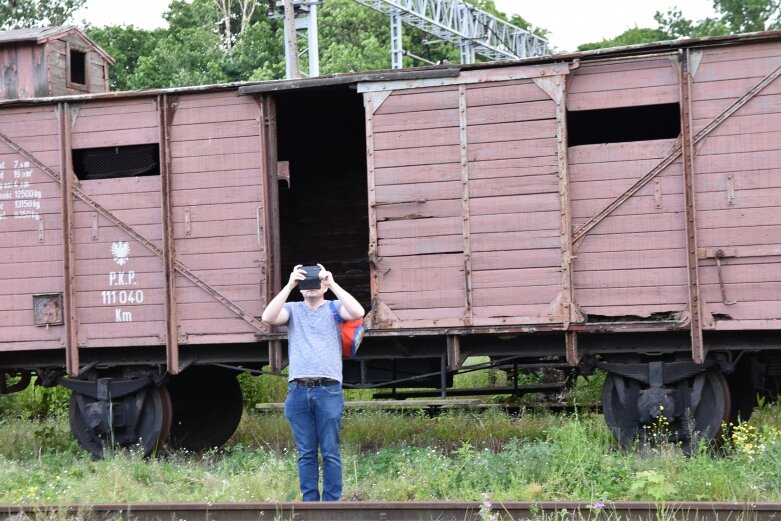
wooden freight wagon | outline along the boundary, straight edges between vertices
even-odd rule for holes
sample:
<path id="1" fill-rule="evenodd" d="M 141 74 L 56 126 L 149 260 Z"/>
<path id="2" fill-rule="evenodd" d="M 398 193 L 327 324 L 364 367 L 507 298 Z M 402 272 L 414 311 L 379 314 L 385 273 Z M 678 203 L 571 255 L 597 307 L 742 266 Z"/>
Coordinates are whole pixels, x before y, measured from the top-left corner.
<path id="1" fill-rule="evenodd" d="M 62 384 L 72 389 L 71 429 L 84 447 L 99 455 L 110 431 L 124 446 L 140 440 L 148 452 L 168 438 L 174 447 L 201 448 L 225 442 L 241 416 L 241 395 L 234 372 L 267 366 L 275 373 L 285 365 L 285 334 L 259 322 L 262 309 L 295 264 L 321 262 L 369 309 L 367 337 L 358 360 L 345 361 L 345 384 L 388 388 L 392 397 L 447 393 L 466 357 L 481 354 L 512 374 L 528 366 L 569 365 L 587 374 L 597 367 L 607 372 L 603 403 L 607 422 L 624 445 L 630 444 L 642 425 L 666 416 L 676 437 L 687 445 L 694 431 L 716 438 L 723 421 L 750 414 L 756 392 L 775 392 L 780 373 L 781 267 L 779 139 L 781 32 L 671 42 L 518 61 L 342 75 L 299 80 L 22 100 L 0 103 L 0 245 L 0 366 L 4 393 L 25 387 L 34 373 L 44 385 Z M 490 392 L 516 392 L 515 385 Z"/>

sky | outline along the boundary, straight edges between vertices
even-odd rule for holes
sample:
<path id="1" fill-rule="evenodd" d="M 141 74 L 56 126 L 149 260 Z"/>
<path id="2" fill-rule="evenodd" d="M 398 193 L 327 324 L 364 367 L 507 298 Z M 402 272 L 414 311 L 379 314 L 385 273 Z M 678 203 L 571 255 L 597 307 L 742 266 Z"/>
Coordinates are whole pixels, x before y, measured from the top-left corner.
<path id="1" fill-rule="evenodd" d="M 508 15 L 519 14 L 531 24 L 550 30 L 549 43 L 560 51 L 574 51 L 578 45 L 614 37 L 633 27 L 657 27 L 652 15 L 657 11 L 665 12 L 675 5 L 682 11 L 684 17 L 695 21 L 714 15 L 711 0 L 494 0 L 497 8 Z M 76 13 L 75 20 L 79 22 L 85 19 L 98 26 L 109 25 L 133 25 L 140 28 L 149 29 L 166 26 L 161 14 L 166 10 L 170 0 L 135 0 L 131 2 L 116 0 L 87 0 L 85 7 Z"/>

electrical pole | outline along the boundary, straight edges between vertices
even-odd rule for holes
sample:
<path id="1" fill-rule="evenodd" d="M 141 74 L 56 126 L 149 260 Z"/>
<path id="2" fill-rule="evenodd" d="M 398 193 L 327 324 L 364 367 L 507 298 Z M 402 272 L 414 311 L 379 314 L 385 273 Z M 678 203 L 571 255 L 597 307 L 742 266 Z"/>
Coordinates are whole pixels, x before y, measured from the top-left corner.
<path id="1" fill-rule="evenodd" d="M 288 79 L 296 79 L 301 78 L 298 53 L 295 13 L 294 11 L 293 0 L 283 0 L 284 10 L 285 45 L 286 67 L 286 75 Z"/>

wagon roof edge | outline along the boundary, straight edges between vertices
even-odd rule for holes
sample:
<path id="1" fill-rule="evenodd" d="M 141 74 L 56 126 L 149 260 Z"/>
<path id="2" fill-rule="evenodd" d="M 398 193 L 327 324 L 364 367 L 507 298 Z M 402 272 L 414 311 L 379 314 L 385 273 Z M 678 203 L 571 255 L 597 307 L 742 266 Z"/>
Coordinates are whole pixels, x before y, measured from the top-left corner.
<path id="1" fill-rule="evenodd" d="M 310 78 L 275 80 L 256 82 L 247 81 L 217 84 L 149 89 L 132 91 L 119 91 L 40 98 L 22 98 L 10 100 L 0 100 L 0 107 L 10 105 L 49 104 L 61 102 L 77 102 L 87 100 L 101 100 L 226 90 L 237 90 L 237 95 L 244 95 L 346 86 L 367 82 L 455 77 L 462 71 L 577 61 L 587 61 L 675 52 L 681 49 L 723 46 L 739 43 L 781 40 L 781 30 L 663 41 L 619 47 L 532 57 L 498 62 L 485 62 L 470 64 L 445 64 L 413 68 L 341 73 Z"/>

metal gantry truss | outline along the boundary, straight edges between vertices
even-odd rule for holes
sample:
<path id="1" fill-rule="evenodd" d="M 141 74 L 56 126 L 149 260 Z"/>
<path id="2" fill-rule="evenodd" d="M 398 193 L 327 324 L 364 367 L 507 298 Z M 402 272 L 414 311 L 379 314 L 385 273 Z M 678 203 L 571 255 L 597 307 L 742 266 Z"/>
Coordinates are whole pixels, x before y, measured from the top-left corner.
<path id="1" fill-rule="evenodd" d="M 461 63 L 474 63 L 476 54 L 495 61 L 551 54 L 546 40 L 461 0 L 354 0 L 359 3 L 383 13 L 391 18 L 391 42 L 392 68 L 402 68 L 401 59 L 404 53 L 402 46 L 401 32 L 402 22 L 409 24 L 459 47 L 461 52 Z"/>
<path id="2" fill-rule="evenodd" d="M 402 24 L 406 23 L 459 47 L 462 63 L 475 63 L 475 54 L 496 61 L 552 54 L 546 40 L 461 0 L 354 0 L 359 3 L 389 16 L 391 24 L 391 64 L 394 69 L 403 68 L 402 59 L 405 54 L 402 38 Z M 274 0 L 274 9 L 268 14 L 273 17 L 282 17 L 285 2 L 289 2 L 295 13 L 295 30 L 307 33 L 308 39 L 309 76 L 319 76 L 317 20 L 317 7 L 325 0 Z M 297 51 L 291 49 L 288 41 L 285 47 L 288 79 L 293 76 L 291 69 L 292 53 Z"/>

